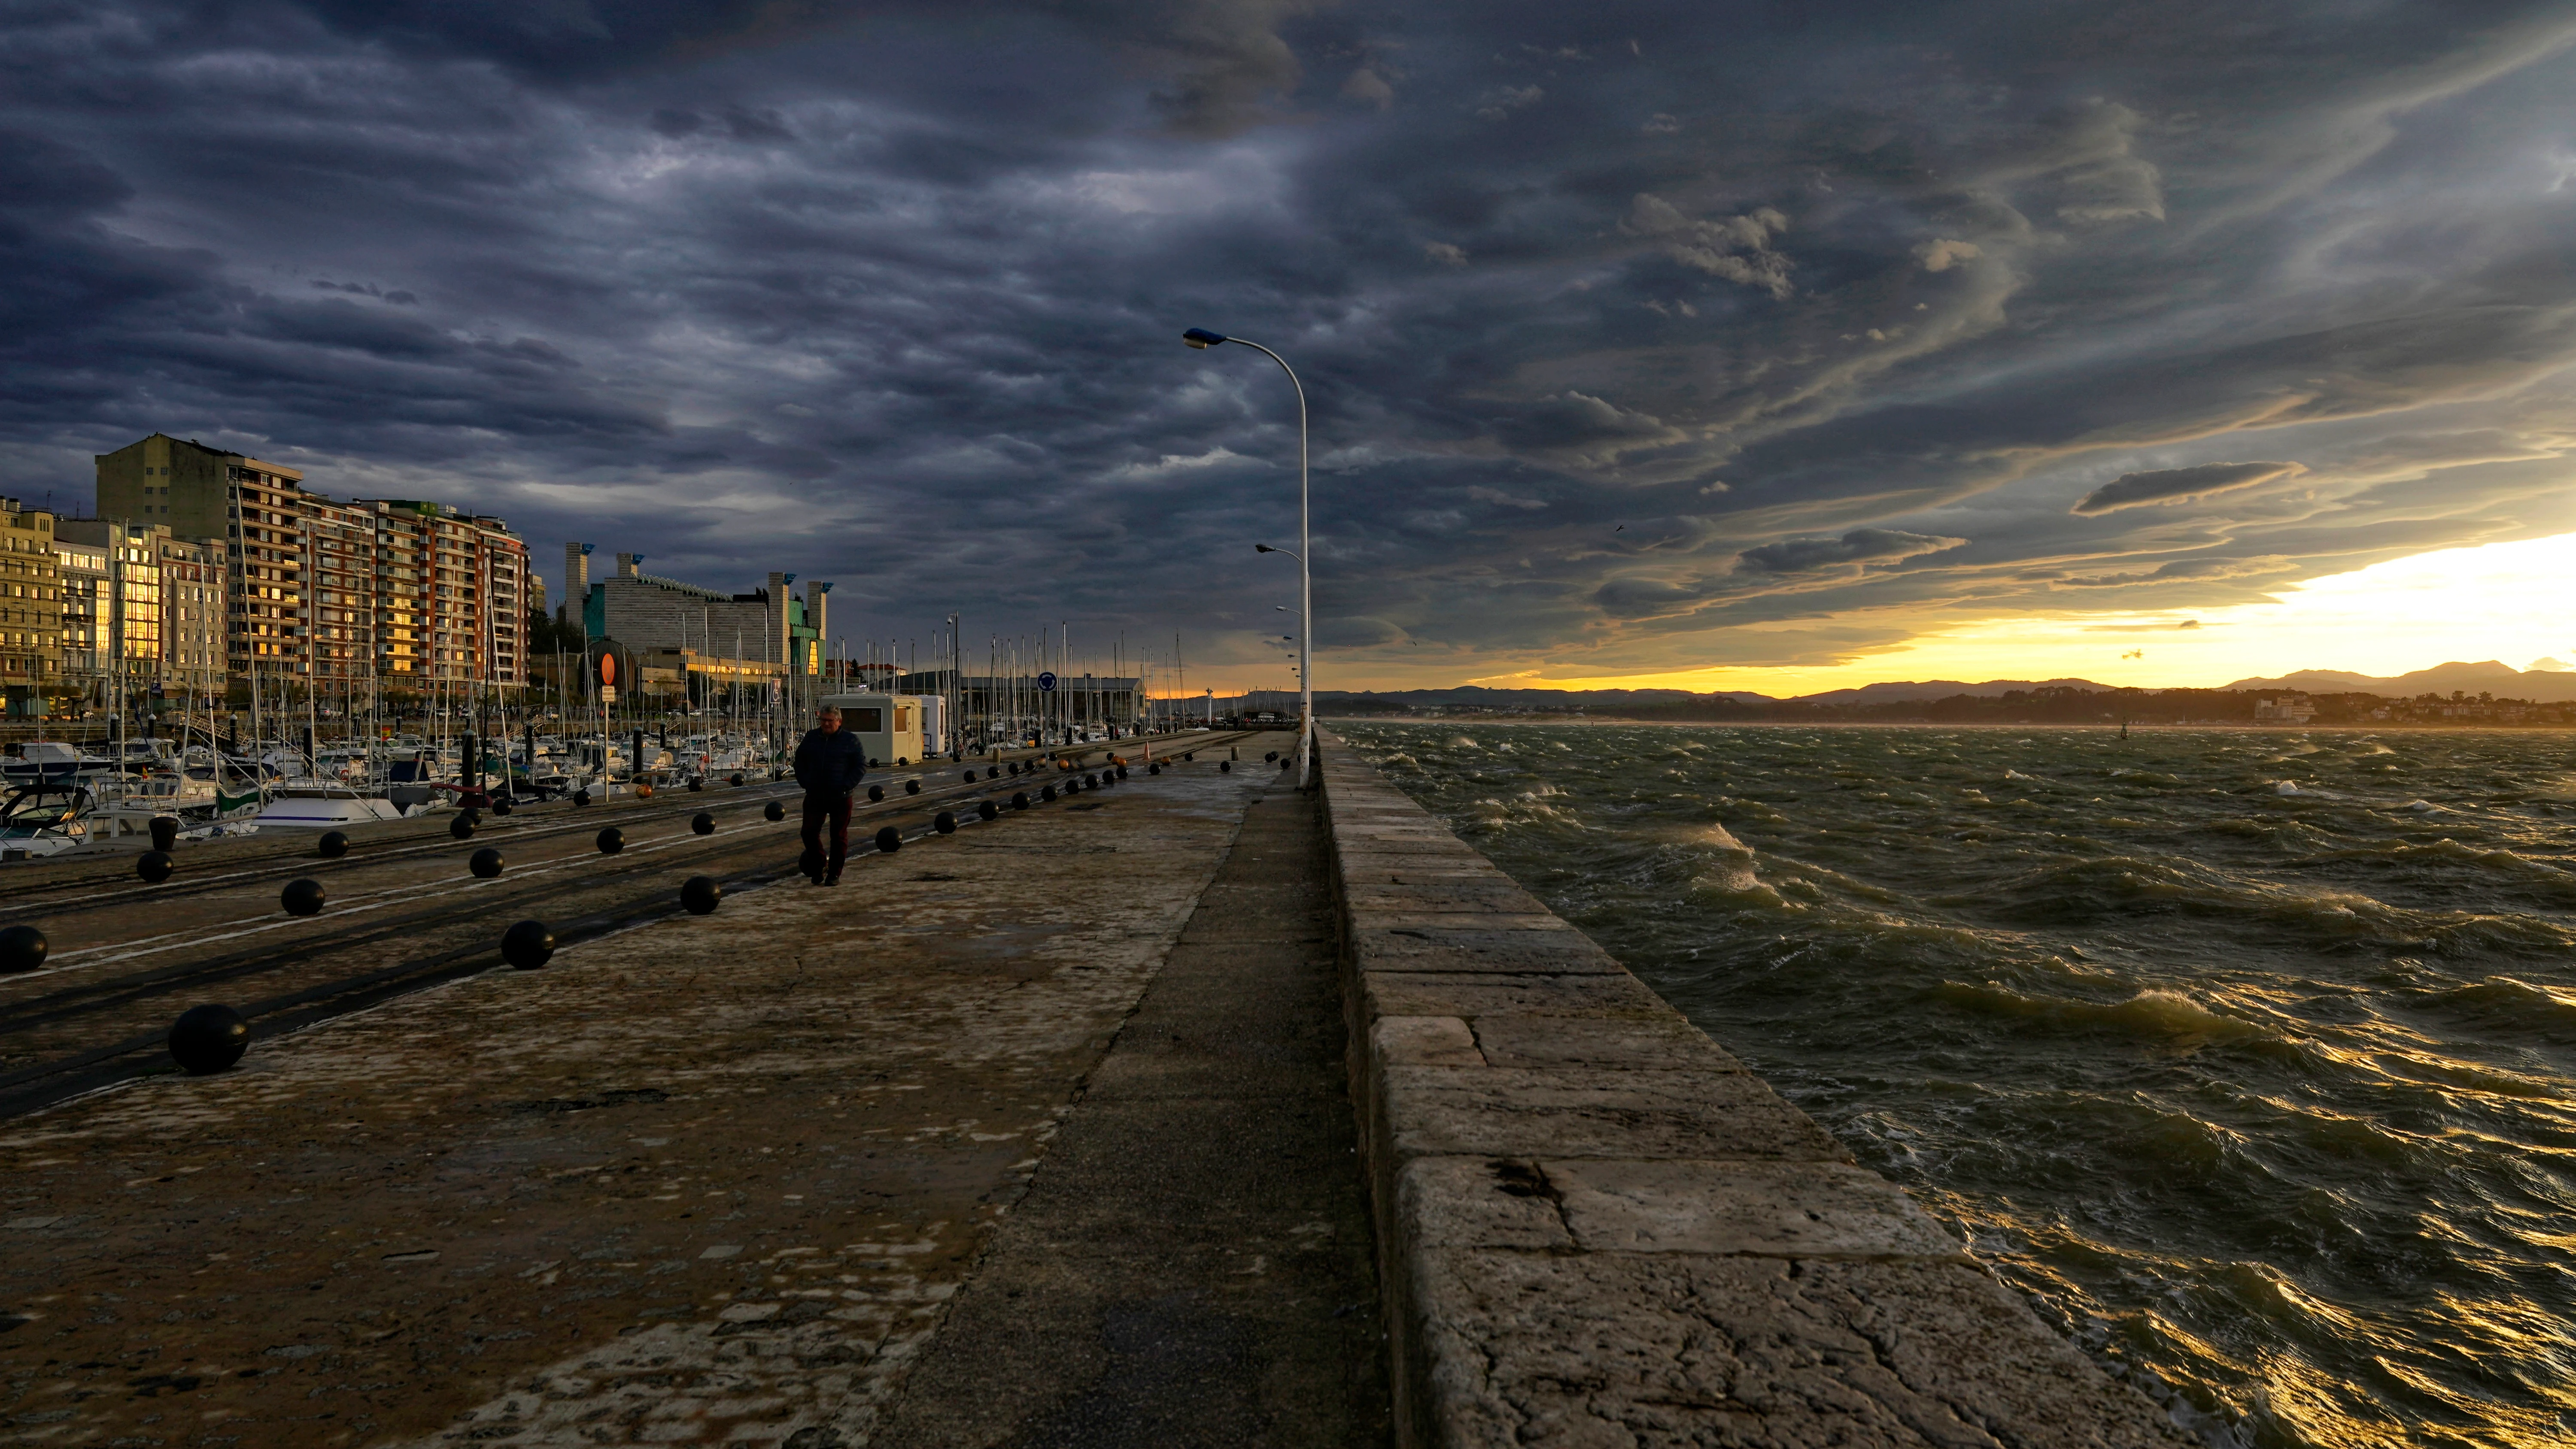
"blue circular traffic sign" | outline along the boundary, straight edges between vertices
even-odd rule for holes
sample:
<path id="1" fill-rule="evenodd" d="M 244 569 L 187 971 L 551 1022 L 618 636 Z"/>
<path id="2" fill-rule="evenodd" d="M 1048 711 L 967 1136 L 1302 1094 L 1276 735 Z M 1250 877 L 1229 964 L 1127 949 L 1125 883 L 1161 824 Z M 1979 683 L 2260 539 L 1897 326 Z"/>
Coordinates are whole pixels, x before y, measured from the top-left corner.
<path id="1" fill-rule="evenodd" d="M 1036 677 L 1037 686 L 1042 691 L 1053 691 L 1057 685 L 1057 677 L 1052 671 L 1038 673 Z"/>

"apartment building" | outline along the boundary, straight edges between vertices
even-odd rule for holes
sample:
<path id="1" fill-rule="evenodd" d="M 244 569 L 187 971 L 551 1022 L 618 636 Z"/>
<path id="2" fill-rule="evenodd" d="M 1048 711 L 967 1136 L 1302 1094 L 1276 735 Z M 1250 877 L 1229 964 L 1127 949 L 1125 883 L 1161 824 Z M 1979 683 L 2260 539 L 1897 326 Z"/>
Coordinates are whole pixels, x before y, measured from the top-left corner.
<path id="1" fill-rule="evenodd" d="M 176 538 L 166 526 L 99 519 L 56 519 L 54 551 L 62 582 L 63 618 L 59 680 L 90 705 L 110 704 L 120 686 L 128 697 L 213 695 L 225 682 L 223 550 L 214 544 Z"/>
<path id="2" fill-rule="evenodd" d="M 25 509 L 17 499 L 0 498 L 0 687 L 5 687 L 6 709 L 13 717 L 44 713 L 41 691 L 60 671 L 63 600 L 59 565 L 53 547 L 55 516 L 47 511 Z"/>
<path id="3" fill-rule="evenodd" d="M 514 687 L 527 683 L 524 608 L 532 581 L 524 546 L 503 520 L 420 500 L 336 500 L 306 489 L 302 471 L 156 433 L 96 460 L 100 515 L 167 527 L 178 540 L 203 540 L 220 548 L 225 604 L 222 655 L 229 670 L 346 683 L 378 678 L 397 686 L 442 680 Z"/>

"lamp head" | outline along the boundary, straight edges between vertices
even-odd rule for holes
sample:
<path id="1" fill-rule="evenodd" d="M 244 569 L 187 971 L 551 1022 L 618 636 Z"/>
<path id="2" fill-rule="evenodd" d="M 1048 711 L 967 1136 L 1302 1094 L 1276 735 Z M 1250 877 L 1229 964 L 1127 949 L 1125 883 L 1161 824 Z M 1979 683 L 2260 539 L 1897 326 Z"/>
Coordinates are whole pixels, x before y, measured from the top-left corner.
<path id="1" fill-rule="evenodd" d="M 1205 349 L 1213 345 L 1221 344 L 1228 340 L 1225 336 L 1202 328 L 1190 328 L 1183 335 L 1184 342 L 1193 349 Z"/>
<path id="2" fill-rule="evenodd" d="M 1255 544 L 1256 552 L 1265 554 L 1279 551 L 1270 546 L 1265 544 Z"/>

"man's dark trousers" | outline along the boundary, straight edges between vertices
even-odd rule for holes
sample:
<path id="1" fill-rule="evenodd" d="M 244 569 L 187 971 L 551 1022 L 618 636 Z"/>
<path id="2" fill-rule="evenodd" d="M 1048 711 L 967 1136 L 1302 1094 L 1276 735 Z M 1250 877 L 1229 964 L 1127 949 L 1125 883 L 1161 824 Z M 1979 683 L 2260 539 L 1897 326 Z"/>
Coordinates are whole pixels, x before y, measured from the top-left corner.
<path id="1" fill-rule="evenodd" d="M 806 862 L 817 862 L 823 878 L 836 880 L 842 872 L 848 852 L 848 835 L 853 803 L 852 795 L 845 793 L 828 794 L 808 793 L 803 797 L 802 836 Z M 831 825 L 830 850 L 826 858 L 821 841 L 822 828 L 827 817 Z"/>

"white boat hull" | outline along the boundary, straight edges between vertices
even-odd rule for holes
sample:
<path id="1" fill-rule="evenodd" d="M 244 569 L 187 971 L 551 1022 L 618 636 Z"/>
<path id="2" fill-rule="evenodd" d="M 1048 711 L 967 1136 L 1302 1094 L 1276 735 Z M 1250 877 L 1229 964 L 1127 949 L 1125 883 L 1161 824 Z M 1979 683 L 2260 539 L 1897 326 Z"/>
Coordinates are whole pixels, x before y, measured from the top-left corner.
<path id="1" fill-rule="evenodd" d="M 402 819 L 401 809 L 388 800 L 374 797 L 288 797 L 273 798 L 251 822 L 259 827 L 328 829 Z"/>

